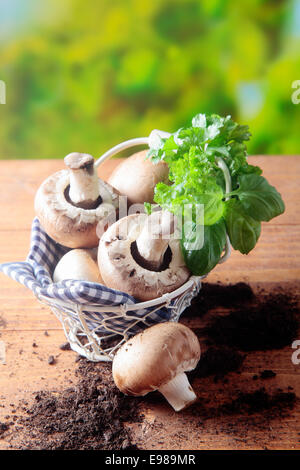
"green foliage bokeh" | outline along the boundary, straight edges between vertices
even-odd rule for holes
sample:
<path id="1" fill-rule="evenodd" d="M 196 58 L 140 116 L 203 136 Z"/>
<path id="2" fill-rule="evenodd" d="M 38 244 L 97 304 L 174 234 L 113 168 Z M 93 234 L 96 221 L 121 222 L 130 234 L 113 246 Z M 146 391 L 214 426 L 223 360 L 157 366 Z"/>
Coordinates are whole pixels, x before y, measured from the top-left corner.
<path id="1" fill-rule="evenodd" d="M 192 116 L 200 112 L 228 114 L 242 124 L 249 124 L 252 134 L 248 153 L 281 154 L 298 154 L 300 106 L 292 102 L 292 83 L 300 78 L 300 0 L 102 0 L 98 2 L 90 0 L 42 0 L 0 0 L 0 79 L 6 83 L 6 105 L 0 105 L 0 158 L 61 158 L 73 151 L 87 152 L 96 157 L 117 143 L 135 137 L 147 136 L 153 128 L 172 132 L 191 121 Z"/>

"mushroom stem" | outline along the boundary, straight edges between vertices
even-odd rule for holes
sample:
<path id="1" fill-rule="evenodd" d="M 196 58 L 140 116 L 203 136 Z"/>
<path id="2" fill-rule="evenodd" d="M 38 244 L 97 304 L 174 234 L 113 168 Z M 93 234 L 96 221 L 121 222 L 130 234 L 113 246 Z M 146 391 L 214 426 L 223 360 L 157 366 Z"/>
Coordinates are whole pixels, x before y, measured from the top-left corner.
<path id="1" fill-rule="evenodd" d="M 174 215 L 166 211 L 161 211 L 157 212 L 153 212 L 148 218 L 141 232 L 136 241 L 136 245 L 140 256 L 150 264 L 153 270 L 158 270 L 163 263 L 165 253 L 169 244 L 170 236 L 175 232 L 175 219 Z"/>
<path id="2" fill-rule="evenodd" d="M 185 373 L 184 372 L 175 376 L 172 380 L 165 384 L 161 386 L 158 390 L 166 399 L 175 411 L 179 411 L 185 408 L 191 404 L 196 401 L 197 397 L 191 386 Z"/>
<path id="3" fill-rule="evenodd" d="M 94 159 L 91 155 L 73 152 L 65 157 L 64 161 L 70 171 L 70 179 L 69 198 L 72 204 L 83 209 L 92 209 L 98 206 L 100 202 L 98 177 L 94 170 Z"/>

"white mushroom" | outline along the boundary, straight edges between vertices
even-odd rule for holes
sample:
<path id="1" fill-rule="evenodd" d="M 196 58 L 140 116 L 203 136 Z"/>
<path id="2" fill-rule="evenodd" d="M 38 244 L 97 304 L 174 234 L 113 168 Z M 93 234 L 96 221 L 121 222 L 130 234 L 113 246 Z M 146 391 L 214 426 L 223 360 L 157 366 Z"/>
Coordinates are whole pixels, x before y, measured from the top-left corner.
<path id="1" fill-rule="evenodd" d="M 197 397 L 191 386 L 185 373 L 194 369 L 200 358 L 200 345 L 198 339 L 191 329 L 181 324 L 173 322 L 165 322 L 153 326 L 136 335 L 123 344 L 114 357 L 112 369 L 113 377 L 116 385 L 125 395 L 143 396 L 154 390 L 158 390 L 176 411 L 180 411 L 196 401 Z"/>
<path id="2" fill-rule="evenodd" d="M 142 301 L 150 300 L 177 289 L 188 280 L 190 273 L 183 260 L 179 240 L 171 236 L 175 227 L 174 216 L 167 212 L 158 211 L 149 216 L 145 214 L 136 214 L 125 217 L 110 226 L 100 239 L 98 254 L 98 262 L 101 275 L 106 285 L 111 288 L 123 291 Z"/>
<path id="3" fill-rule="evenodd" d="M 145 202 L 153 203 L 154 189 L 158 182 L 168 182 L 169 170 L 168 165 L 164 162 L 153 163 L 151 160 L 146 158 L 147 154 L 146 150 L 138 152 L 125 159 L 116 168 L 112 173 L 108 180 L 109 184 L 113 187 L 123 196 L 127 197 L 129 205 L 134 204 L 142 204 Z"/>
<path id="4" fill-rule="evenodd" d="M 92 282 L 103 284 L 103 281 L 100 274 L 97 262 L 97 249 L 73 249 L 66 253 L 57 264 L 53 274 L 53 281 L 58 282 L 69 279 Z"/>
<path id="5" fill-rule="evenodd" d="M 65 157 L 64 161 L 69 169 L 57 172 L 46 179 L 38 189 L 35 199 L 35 210 L 41 225 L 50 237 L 62 245 L 72 248 L 91 248 L 98 246 L 99 238 L 96 232 L 97 224 L 108 218 L 118 207 L 118 196 L 111 186 L 98 178 L 94 170 L 94 158 L 88 154 L 72 153 Z"/>

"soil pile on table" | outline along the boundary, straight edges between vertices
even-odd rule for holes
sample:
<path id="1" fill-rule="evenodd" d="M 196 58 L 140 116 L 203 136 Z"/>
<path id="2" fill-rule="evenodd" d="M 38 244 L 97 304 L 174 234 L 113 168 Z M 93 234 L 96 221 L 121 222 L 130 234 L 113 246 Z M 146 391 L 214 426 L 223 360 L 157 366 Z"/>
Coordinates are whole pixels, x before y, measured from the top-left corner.
<path id="1" fill-rule="evenodd" d="M 296 396 L 294 392 L 278 390 L 269 394 L 264 387 L 262 387 L 252 392 L 239 392 L 237 397 L 229 403 L 222 404 L 218 410 L 219 414 L 232 414 L 241 413 L 250 415 L 255 413 L 267 411 L 269 415 L 268 419 L 275 416 L 281 416 L 287 409 L 292 409 L 296 401 Z"/>
<path id="2" fill-rule="evenodd" d="M 234 346 L 243 351 L 252 351 L 276 349 L 280 349 L 286 346 L 290 346 L 292 342 L 296 337 L 298 329 L 298 319 L 299 309 L 295 300 L 291 294 L 287 293 L 271 293 L 262 298 L 254 298 L 252 302 L 245 306 L 236 308 L 231 311 L 229 315 L 221 316 L 216 316 L 206 330 L 207 335 L 217 344 Z"/>
<path id="3" fill-rule="evenodd" d="M 202 402 L 200 400 L 191 408 L 190 413 L 193 418 L 198 420 L 198 425 L 200 430 L 211 428 L 211 425 L 205 423 L 212 422 L 216 433 L 224 433 L 233 437 L 242 442 L 247 443 L 251 435 L 251 444 L 255 443 L 259 447 L 272 443 L 276 438 L 276 428 L 279 433 L 282 433 L 281 421 L 289 417 L 297 405 L 298 401 L 296 394 L 288 386 L 286 390 L 272 387 L 269 391 L 263 386 L 251 391 L 231 390 L 233 396 L 230 400 L 228 397 L 221 403 L 213 399 Z"/>
<path id="4" fill-rule="evenodd" d="M 210 346 L 207 350 L 202 353 L 201 358 L 196 368 L 188 374 L 191 381 L 196 377 L 207 377 L 213 375 L 216 382 L 230 372 L 239 370 L 244 360 L 245 356 L 238 351 L 231 348 L 227 347 Z"/>
<path id="5" fill-rule="evenodd" d="M 250 285 L 246 283 L 242 282 L 226 285 L 219 283 L 211 283 L 203 282 L 198 296 L 192 301 L 192 305 L 187 309 L 185 310 L 184 314 L 191 315 L 191 314 L 202 315 L 211 310 L 221 307 L 231 309 L 252 302 L 256 297 Z"/>
<path id="6" fill-rule="evenodd" d="M 136 412 L 137 401 L 123 396 L 114 385 L 111 375 L 111 364 L 93 363 L 81 358 L 77 372 L 79 379 L 75 387 L 69 388 L 61 392 L 40 391 L 35 396 L 35 402 L 31 408 L 27 410 L 27 417 L 20 417 L 18 427 L 23 437 L 19 449 L 50 450 L 127 450 L 136 448 L 131 442 L 130 435 L 124 426 L 124 422 L 132 422 L 139 419 Z"/>
<path id="7" fill-rule="evenodd" d="M 257 351 L 278 350 L 291 345 L 294 339 L 298 338 L 300 317 L 299 300 L 299 294 L 297 289 L 286 289 L 278 288 L 268 293 L 260 290 L 256 295 L 248 284 L 242 283 L 227 286 L 219 284 L 208 284 L 204 283 L 198 296 L 184 313 L 186 317 L 198 315 L 203 318 L 204 327 L 194 329 L 203 347 L 204 351 L 196 369 L 188 374 L 192 384 L 196 378 L 213 376 L 215 382 L 221 380 L 227 382 L 226 375 L 230 372 L 241 372 L 243 363 L 249 352 Z M 273 419 L 287 415 L 297 402 L 297 397 L 288 384 L 285 391 L 279 388 L 274 388 L 274 383 L 269 390 L 259 385 L 257 389 L 247 392 L 236 389 L 231 400 L 224 400 L 223 404 L 211 407 L 209 400 L 204 404 L 199 403 L 195 405 L 192 414 L 196 413 L 200 417 L 205 420 L 214 417 L 237 415 L 245 417 L 245 429 L 254 424 L 262 428 Z M 265 368 L 259 375 L 253 375 L 253 380 L 264 380 L 276 378 L 276 372 Z M 249 415 L 258 416 L 250 420 Z"/>
<path id="8" fill-rule="evenodd" d="M 185 317 L 198 315 L 205 320 L 203 328 L 194 329 L 202 345 L 208 346 L 203 353 L 197 368 L 191 376 L 205 377 L 211 375 L 221 377 L 232 371 L 238 370 L 246 357 L 245 352 L 278 349 L 291 345 L 293 340 L 297 338 L 300 316 L 299 301 L 296 290 L 285 290 L 278 288 L 270 293 L 260 292 L 256 295 L 248 284 L 240 283 L 228 285 L 203 283 L 201 291 L 190 307 L 184 313 Z M 222 313 L 218 314 L 219 309 Z"/>

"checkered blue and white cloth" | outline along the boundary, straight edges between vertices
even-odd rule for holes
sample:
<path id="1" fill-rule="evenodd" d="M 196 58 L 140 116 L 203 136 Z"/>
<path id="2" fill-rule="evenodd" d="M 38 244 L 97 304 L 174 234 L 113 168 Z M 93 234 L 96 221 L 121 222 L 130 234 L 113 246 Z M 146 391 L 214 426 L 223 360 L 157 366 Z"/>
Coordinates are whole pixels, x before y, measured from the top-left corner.
<path id="1" fill-rule="evenodd" d="M 32 224 L 30 250 L 26 260 L 27 261 L 6 263 L 0 265 L 0 271 L 31 290 L 37 298 L 45 295 L 48 299 L 52 299 L 55 305 L 55 300 L 82 305 L 97 305 L 98 307 L 126 305 L 129 311 L 128 307 L 137 303 L 137 300 L 123 292 L 114 290 L 100 284 L 73 280 L 65 280 L 61 282 L 54 283 L 52 279 L 52 275 L 57 264 L 60 259 L 69 249 L 58 244 L 46 234 L 40 225 L 39 220 L 35 218 Z M 149 309 L 138 310 L 133 312 L 127 311 L 127 314 L 136 316 L 142 319 L 147 316 L 147 324 L 153 324 L 159 322 L 166 321 L 171 318 L 172 310 L 170 303 L 170 308 L 163 307 L 158 310 L 153 311 L 153 307 Z M 113 326 L 120 332 L 128 325 L 129 319 L 116 318 L 112 319 Z M 90 318 L 92 327 L 95 319 L 100 320 L 107 315 L 97 312 L 85 312 Z"/>

